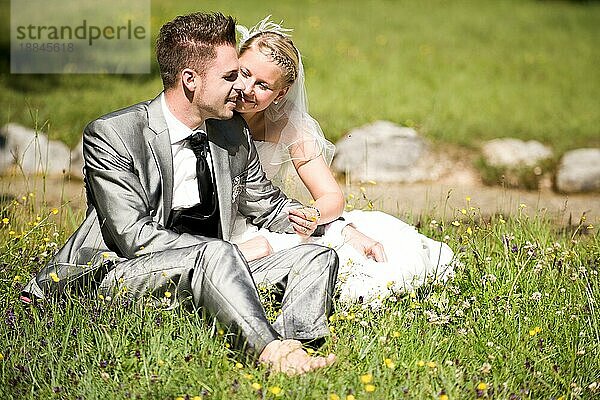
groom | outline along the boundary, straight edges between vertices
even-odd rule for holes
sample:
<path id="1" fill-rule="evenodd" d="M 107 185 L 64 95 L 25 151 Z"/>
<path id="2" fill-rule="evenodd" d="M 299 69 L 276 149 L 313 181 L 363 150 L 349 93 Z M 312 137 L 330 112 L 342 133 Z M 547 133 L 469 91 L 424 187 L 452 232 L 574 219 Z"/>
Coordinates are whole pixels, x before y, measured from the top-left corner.
<path id="1" fill-rule="evenodd" d="M 310 357 L 295 339 L 312 340 L 328 335 L 327 322 L 338 264 L 334 250 L 314 245 L 305 245 L 252 260 L 235 245 L 229 243 L 235 215 L 238 211 L 256 225 L 280 232 L 292 232 L 287 209 L 303 207 L 298 202 L 287 198 L 265 178 L 254 146 L 242 118 L 233 113 L 237 95 L 244 87 L 239 79 L 234 20 L 221 14 L 196 13 L 175 18 L 161 28 L 155 49 L 165 91 L 156 98 L 106 115 L 90 123 L 84 130 L 83 143 L 88 208 L 85 220 L 55 257 L 25 288 L 24 299 L 33 296 L 40 298 L 63 291 L 67 285 L 90 290 L 89 284 L 98 283 L 99 294 L 108 301 L 123 298 L 142 298 L 171 307 L 185 305 L 204 310 L 230 329 L 238 333 L 239 343 L 277 371 L 300 373 L 331 364 L 335 357 Z M 273 325 L 268 322 L 253 281 L 273 283 L 285 288 L 281 313 Z"/>

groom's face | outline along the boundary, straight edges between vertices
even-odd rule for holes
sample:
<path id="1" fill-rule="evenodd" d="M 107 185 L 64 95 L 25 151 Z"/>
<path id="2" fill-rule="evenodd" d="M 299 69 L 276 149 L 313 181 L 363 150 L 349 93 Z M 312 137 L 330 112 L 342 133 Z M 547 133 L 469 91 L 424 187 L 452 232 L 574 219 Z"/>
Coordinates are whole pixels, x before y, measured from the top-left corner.
<path id="1" fill-rule="evenodd" d="M 232 118 L 238 94 L 238 92 L 245 88 L 239 77 L 239 63 L 236 50 L 233 46 L 225 45 L 215 47 L 216 57 L 207 67 L 205 72 L 205 76 L 200 77 L 200 85 L 198 93 L 196 95 L 196 103 L 205 118 L 226 119 Z"/>

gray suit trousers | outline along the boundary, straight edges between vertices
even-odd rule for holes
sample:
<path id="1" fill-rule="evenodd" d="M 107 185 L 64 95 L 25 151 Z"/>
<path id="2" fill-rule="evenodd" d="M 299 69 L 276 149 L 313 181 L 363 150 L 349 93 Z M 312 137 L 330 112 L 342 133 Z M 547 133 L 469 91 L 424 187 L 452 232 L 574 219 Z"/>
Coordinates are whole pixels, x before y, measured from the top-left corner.
<path id="1" fill-rule="evenodd" d="M 114 299 L 146 299 L 155 304 L 173 308 L 182 305 L 202 310 L 215 318 L 228 329 L 238 335 L 236 342 L 237 346 L 259 355 L 267 344 L 279 338 L 314 339 L 324 337 L 329 333 L 327 322 L 331 309 L 334 286 L 337 277 L 338 261 L 336 253 L 332 249 L 312 244 L 302 245 L 247 263 L 235 244 L 219 240 L 214 240 L 190 247 L 163 251 L 120 262 L 103 279 L 99 288 L 99 294 Z M 255 282 L 276 285 L 284 289 L 281 312 L 272 326 L 267 319 L 264 308 L 260 301 Z"/>

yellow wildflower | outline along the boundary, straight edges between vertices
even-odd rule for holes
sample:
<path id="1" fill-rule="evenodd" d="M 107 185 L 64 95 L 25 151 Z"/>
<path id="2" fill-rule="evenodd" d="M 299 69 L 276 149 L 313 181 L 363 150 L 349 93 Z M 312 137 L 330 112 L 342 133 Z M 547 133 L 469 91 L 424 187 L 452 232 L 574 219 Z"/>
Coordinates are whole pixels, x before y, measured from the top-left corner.
<path id="1" fill-rule="evenodd" d="M 273 386 L 269 388 L 269 392 L 276 396 L 279 396 L 283 394 L 283 389 L 277 386 Z"/>
<path id="2" fill-rule="evenodd" d="M 367 392 L 371 392 L 375 391 L 376 387 L 375 386 L 371 384 L 367 384 L 366 386 L 365 384 L 365 391 Z"/>
<path id="3" fill-rule="evenodd" d="M 392 334 L 393 339 L 394 338 L 397 338 L 401 336 L 400 332 L 396 331 L 395 330 Z"/>
<path id="4" fill-rule="evenodd" d="M 472 235 L 473 232 L 471 227 L 468 227 L 466 231 L 468 233 L 466 234 Z"/>
<path id="5" fill-rule="evenodd" d="M 464 215 L 468 214 L 467 213 L 467 210 L 464 208 L 459 211 Z"/>
<path id="6" fill-rule="evenodd" d="M 373 377 L 372 374 L 363 374 L 365 375 L 361 375 L 360 378 L 361 383 L 366 384 L 370 383 L 373 381 Z"/>
<path id="7" fill-rule="evenodd" d="M 172 296 L 171 292 L 167 291 L 164 293 L 164 295 L 166 298 L 170 298 Z"/>
<path id="8" fill-rule="evenodd" d="M 466 196 L 465 199 L 468 204 L 471 200 L 471 197 L 470 196 Z"/>
<path id="9" fill-rule="evenodd" d="M 11 236 L 16 234 L 17 233 L 13 230 L 10 230 L 8 234 Z"/>
<path id="10" fill-rule="evenodd" d="M 0 360 L 1 362 L 4 358 L 3 354 L 1 352 L 0 354 Z"/>
<path id="11" fill-rule="evenodd" d="M 251 374 L 247 373 L 243 375 L 244 378 L 248 380 L 252 379 L 254 377 Z"/>
<path id="12" fill-rule="evenodd" d="M 253 382 L 255 383 L 252 383 L 251 387 L 255 390 L 259 390 L 263 387 L 262 386 L 260 383 L 256 382 Z"/>
<path id="13" fill-rule="evenodd" d="M 60 281 L 60 279 L 56 273 L 55 272 L 51 272 L 49 275 L 49 276 L 52 280 L 53 281 L 56 283 Z"/>
<path id="14" fill-rule="evenodd" d="M 436 366 L 437 366 L 435 362 L 431 361 L 427 362 L 426 365 L 430 368 L 436 368 Z"/>
<path id="15" fill-rule="evenodd" d="M 487 389 L 487 384 L 483 382 L 481 382 L 476 386 L 477 390 L 483 391 Z"/>
<path id="16" fill-rule="evenodd" d="M 239 362 L 236 362 L 235 366 L 237 369 L 241 369 L 243 368 L 243 364 Z"/>
<path id="17" fill-rule="evenodd" d="M 174 399 L 176 400 L 185 400 L 183 396 L 179 396 Z"/>
<path id="18" fill-rule="evenodd" d="M 13 282 L 21 282 L 21 278 L 20 275 L 15 275 L 13 279 Z"/>
<path id="19" fill-rule="evenodd" d="M 417 363 L 417 366 L 421 367 L 425 366 L 425 362 L 423 360 L 419 360 Z"/>
<path id="20" fill-rule="evenodd" d="M 8 224 L 10 222 L 9 218 L 6 218 L 6 217 L 2 219 L 2 223 L 4 224 Z"/>
<path id="21" fill-rule="evenodd" d="M 52 211 L 51 211 L 53 215 L 54 215 L 58 214 L 59 210 L 57 208 L 53 208 Z"/>
<path id="22" fill-rule="evenodd" d="M 533 336 L 541 332 L 542 329 L 538 326 L 536 326 L 536 327 L 530 330 L 529 333 L 530 336 Z"/>
<path id="23" fill-rule="evenodd" d="M 439 400 L 449 400 L 449 398 L 447 394 L 442 394 L 439 396 Z"/>
<path id="24" fill-rule="evenodd" d="M 345 400 L 356 400 L 355 396 L 351 394 L 350 394 L 346 396 Z"/>
<path id="25" fill-rule="evenodd" d="M 341 400 L 339 396 L 337 394 L 333 393 L 329 395 L 329 400 Z"/>
<path id="26" fill-rule="evenodd" d="M 384 361 L 384 363 L 387 368 L 394 369 L 395 367 L 395 363 L 389 358 L 385 358 Z"/>
<path id="27" fill-rule="evenodd" d="M 456 227 L 460 226 L 460 222 L 458 220 L 454 220 L 451 224 Z"/>
<path id="28" fill-rule="evenodd" d="M 202 400 L 202 397 L 200 396 L 195 396 L 191 399 L 194 400 Z"/>
<path id="29" fill-rule="evenodd" d="M 224 334 L 224 330 L 222 329 L 218 329 L 218 332 L 217 330 L 218 335 L 223 336 Z"/>

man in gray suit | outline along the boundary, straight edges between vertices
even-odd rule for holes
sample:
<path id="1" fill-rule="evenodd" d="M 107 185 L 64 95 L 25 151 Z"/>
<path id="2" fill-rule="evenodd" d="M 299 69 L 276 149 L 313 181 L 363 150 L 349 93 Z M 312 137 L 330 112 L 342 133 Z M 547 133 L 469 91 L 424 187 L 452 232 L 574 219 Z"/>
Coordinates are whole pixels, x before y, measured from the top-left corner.
<path id="1" fill-rule="evenodd" d="M 87 291 L 95 282 L 100 296 L 109 301 L 125 298 L 143 299 L 170 307 L 184 305 L 202 309 L 238 335 L 239 343 L 276 371 L 300 373 L 331 364 L 336 356 L 310 357 L 297 341 L 318 339 L 328 334 L 327 322 L 337 273 L 337 256 L 331 249 L 308 244 L 262 257 L 251 244 L 237 246 L 229 243 L 235 215 L 238 211 L 256 225 L 280 232 L 293 232 L 288 210 L 302 208 L 301 204 L 287 197 L 267 180 L 261 168 L 255 148 L 242 118 L 233 112 L 238 91 L 245 88 L 239 79 L 234 20 L 219 14 L 197 13 L 176 18 L 162 26 L 157 43 L 157 54 L 164 90 L 157 98 L 106 115 L 90 123 L 84 130 L 83 145 L 88 208 L 85 220 L 54 258 L 25 288 L 24 300 L 63 292 L 66 286 L 78 286 Z M 275 284 L 284 289 L 281 313 L 274 324 L 269 324 L 255 286 L 255 281 Z M 209 139 L 202 144 L 202 134 Z"/>

